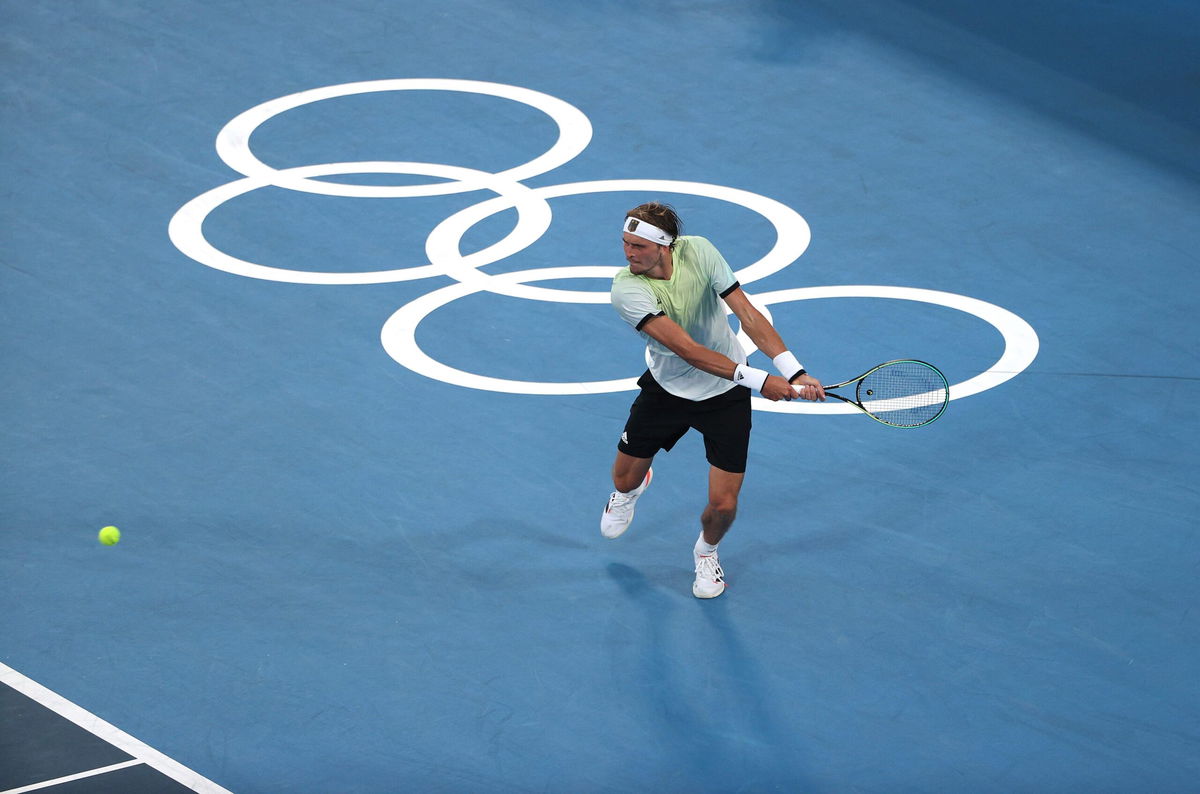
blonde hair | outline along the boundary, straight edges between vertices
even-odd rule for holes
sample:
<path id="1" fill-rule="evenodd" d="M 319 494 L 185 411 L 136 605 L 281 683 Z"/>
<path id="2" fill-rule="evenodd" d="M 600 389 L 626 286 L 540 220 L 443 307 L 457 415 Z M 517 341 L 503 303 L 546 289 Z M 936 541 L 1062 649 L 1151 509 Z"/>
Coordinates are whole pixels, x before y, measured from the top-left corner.
<path id="1" fill-rule="evenodd" d="M 680 234 L 682 223 L 672 206 L 664 203 L 655 201 L 642 204 L 625 213 L 626 217 L 632 217 L 646 222 L 662 230 L 677 240 Z M 669 248 L 674 248 L 676 242 L 672 241 Z"/>

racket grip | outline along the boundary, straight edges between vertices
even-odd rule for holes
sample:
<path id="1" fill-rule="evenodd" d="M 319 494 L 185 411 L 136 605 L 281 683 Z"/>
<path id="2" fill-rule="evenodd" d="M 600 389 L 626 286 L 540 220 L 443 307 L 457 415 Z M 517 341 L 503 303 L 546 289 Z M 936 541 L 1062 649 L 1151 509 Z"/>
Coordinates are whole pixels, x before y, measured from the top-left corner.
<path id="1" fill-rule="evenodd" d="M 817 402 L 821 400 L 814 399 L 804 396 L 802 389 L 811 389 L 816 388 L 805 384 L 792 384 L 793 389 L 800 395 L 797 399 L 801 399 L 806 401 Z M 837 396 L 826 391 L 825 396 Z"/>

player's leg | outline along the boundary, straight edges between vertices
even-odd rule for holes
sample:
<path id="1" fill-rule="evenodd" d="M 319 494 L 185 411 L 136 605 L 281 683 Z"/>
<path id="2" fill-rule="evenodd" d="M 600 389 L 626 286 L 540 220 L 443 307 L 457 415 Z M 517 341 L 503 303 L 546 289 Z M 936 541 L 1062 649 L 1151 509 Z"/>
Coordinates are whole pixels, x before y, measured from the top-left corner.
<path id="1" fill-rule="evenodd" d="M 693 594 L 699 598 L 713 598 L 722 594 L 726 586 L 723 569 L 718 554 L 718 545 L 736 518 L 738 499 L 745 472 L 729 472 L 711 465 L 709 475 L 709 499 L 701 517 L 702 532 L 693 547 L 693 557 L 695 576 L 693 584 Z"/>
<path id="2" fill-rule="evenodd" d="M 735 387 L 721 395 L 695 404 L 690 424 L 703 434 L 707 461 L 710 465 L 708 488 L 708 502 L 701 516 L 702 540 L 713 547 L 719 543 L 735 519 L 748 456 L 752 412 L 749 390 L 743 387 Z"/>
<path id="3" fill-rule="evenodd" d="M 637 500 L 649 485 L 652 479 L 652 457 L 646 458 L 637 457 L 618 450 L 612 473 L 612 477 L 615 490 L 610 495 L 602 515 L 600 527 L 602 535 L 607 538 L 616 538 L 627 530 L 633 519 Z"/>
<path id="4" fill-rule="evenodd" d="M 614 487 L 618 492 L 631 492 L 640 487 L 651 477 L 651 468 L 653 461 L 653 457 L 637 457 L 618 450 L 612 469 L 612 479 Z"/>
<path id="5" fill-rule="evenodd" d="M 724 471 L 716 466 L 710 466 L 708 494 L 708 502 L 701 516 L 702 533 L 701 537 L 704 542 L 714 547 L 719 544 L 736 518 L 738 499 L 744 478 L 744 472 L 737 473 Z"/>
<path id="6" fill-rule="evenodd" d="M 711 598 L 721 595 L 725 588 L 724 574 L 719 559 L 717 547 L 728 531 L 736 517 L 740 491 L 744 480 L 751 427 L 750 391 L 742 387 L 735 387 L 724 394 L 698 404 L 693 413 L 693 424 L 704 436 L 706 455 L 709 465 L 708 502 L 701 516 L 701 532 L 694 545 L 693 554 L 695 573 L 693 592 L 698 598 Z"/>
<path id="7" fill-rule="evenodd" d="M 646 373 L 639 381 L 642 391 L 631 407 L 629 417 L 622 432 L 612 470 L 613 491 L 610 495 L 601 519 L 601 534 L 608 538 L 616 538 L 627 530 L 633 520 L 635 503 L 651 482 L 653 474 L 651 466 L 654 457 L 659 450 L 670 450 L 688 429 L 686 414 L 679 409 L 679 399 L 667 393 Z"/>

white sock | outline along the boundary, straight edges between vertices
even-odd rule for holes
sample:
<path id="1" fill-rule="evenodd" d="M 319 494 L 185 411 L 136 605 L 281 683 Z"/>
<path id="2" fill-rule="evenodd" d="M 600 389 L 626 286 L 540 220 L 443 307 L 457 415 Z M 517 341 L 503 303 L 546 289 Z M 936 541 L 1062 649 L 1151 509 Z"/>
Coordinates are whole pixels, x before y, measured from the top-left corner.
<path id="1" fill-rule="evenodd" d="M 694 547 L 697 554 L 704 556 L 710 556 L 717 552 L 717 545 L 708 544 L 704 539 L 702 532 Z"/>

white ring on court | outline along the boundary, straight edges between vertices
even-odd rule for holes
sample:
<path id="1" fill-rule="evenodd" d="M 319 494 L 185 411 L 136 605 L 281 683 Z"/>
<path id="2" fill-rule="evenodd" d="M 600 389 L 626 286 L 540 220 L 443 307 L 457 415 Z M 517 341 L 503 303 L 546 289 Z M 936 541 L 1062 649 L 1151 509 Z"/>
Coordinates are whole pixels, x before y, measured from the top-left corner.
<path id="1" fill-rule="evenodd" d="M 1023 371 L 1036 357 L 1039 346 L 1038 337 L 1032 327 L 1017 315 L 993 304 L 952 293 L 914 288 L 865 285 L 848 285 L 789 289 L 751 296 L 754 303 L 763 305 L 822 298 L 888 298 L 930 303 L 960 310 L 984 320 L 997 329 L 1004 339 L 1005 349 L 1000 358 L 982 374 L 951 387 L 950 399 L 959 399 L 999 385 Z M 421 350 L 416 341 L 416 331 L 421 321 L 435 310 L 467 295 L 482 291 L 508 293 L 479 284 L 461 283 L 441 288 L 416 299 L 395 312 L 386 322 L 381 332 L 381 341 L 387 353 L 400 364 L 421 375 L 452 384 L 486 391 L 538 395 L 596 394 L 636 389 L 637 377 L 589 382 L 546 382 L 500 379 L 468 372 L 438 362 Z M 617 268 L 577 266 L 512 272 L 488 277 L 505 283 L 582 277 L 611 278 Z M 798 400 L 773 402 L 760 397 L 752 397 L 752 406 L 758 410 L 787 413 L 832 414 L 850 414 L 859 412 L 855 407 L 831 400 L 823 403 Z M 748 346 L 747 355 L 755 351 L 753 345 Z"/>
<path id="2" fill-rule="evenodd" d="M 338 285 L 388 283 L 444 275 L 447 268 L 437 262 L 413 267 L 383 271 L 337 272 L 304 271 L 279 268 L 253 263 L 224 253 L 209 243 L 203 232 L 203 222 L 213 210 L 233 198 L 261 188 L 276 185 L 259 177 L 246 177 L 212 189 L 187 202 L 172 218 L 168 227 L 169 237 L 179 250 L 193 259 L 215 269 L 256 279 L 305 284 Z M 303 178 L 333 174 L 371 172 L 429 175 L 454 178 L 465 177 L 500 194 L 518 211 L 518 223 L 506 237 L 474 254 L 470 258 L 495 256 L 494 262 L 519 251 L 544 234 L 552 219 L 549 205 L 524 184 L 472 169 L 437 164 L 382 161 L 370 162 L 335 163 L 298 167 L 281 173 L 295 172 Z"/>
<path id="3" fill-rule="evenodd" d="M 963 382 L 951 385 L 950 400 L 960 399 L 1000 385 L 1026 369 L 1036 357 L 1040 346 L 1039 338 L 1031 325 L 1018 315 L 991 303 L 953 293 L 918 288 L 866 285 L 838 285 L 789 289 L 753 295 L 754 302 L 766 305 L 793 301 L 826 298 L 888 298 L 935 304 L 962 311 L 977 317 L 992 325 L 1003 337 L 1005 346 L 1001 357 L 984 372 Z M 855 407 L 833 400 L 822 403 L 799 400 L 774 402 L 758 397 L 752 397 L 754 409 L 782 413 L 843 414 L 859 412 Z M 748 355 L 756 349 L 747 338 L 740 336 Z"/>
<path id="4" fill-rule="evenodd" d="M 189 257 L 215 269 L 258 279 L 309 284 L 377 284 L 446 275 L 460 282 L 419 297 L 394 312 L 381 330 L 381 341 L 391 358 L 425 377 L 482 390 L 526 394 L 593 394 L 636 389 L 636 378 L 566 383 L 505 380 L 466 372 L 432 360 L 416 343 L 416 327 L 434 310 L 464 296 L 483 291 L 521 298 L 566 303 L 607 303 L 610 293 L 531 287 L 526 282 L 559 279 L 612 278 L 620 267 L 580 266 L 536 269 L 492 275 L 478 269 L 519 253 L 542 237 L 553 219 L 548 198 L 599 192 L 646 191 L 685 193 L 736 203 L 761 215 L 776 228 L 777 242 L 765 256 L 735 273 L 744 285 L 784 269 L 808 249 L 812 233 L 802 215 L 778 201 L 747 191 L 703 183 L 653 179 L 614 179 L 529 188 L 520 181 L 546 172 L 571 160 L 586 147 L 592 136 L 591 123 L 580 110 L 561 100 L 526 88 L 482 81 L 439 79 L 399 79 L 350 83 L 302 91 L 260 104 L 236 116 L 217 134 L 217 151 L 222 160 L 245 177 L 201 194 L 181 207 L 171 219 L 168 232 L 173 244 Z M 404 90 L 437 90 L 485 94 L 524 103 L 547 114 L 558 127 L 559 136 L 550 149 L 527 163 L 496 173 L 442 164 L 383 161 L 330 163 L 277 169 L 265 164 L 250 151 L 249 136 L 266 121 L 290 109 L 326 99 L 362 93 Z M 429 264 L 399 269 L 357 272 L 315 272 L 263 266 L 219 252 L 203 235 L 206 216 L 230 199 L 267 186 L 330 196 L 384 198 L 448 195 L 486 189 L 498 195 L 459 211 L 437 224 L 425 241 Z M 984 301 L 950 293 L 915 288 L 847 285 L 790 289 L 750 296 L 753 302 L 771 320 L 768 304 L 820 298 L 851 297 L 891 298 L 938 304 L 977 316 L 994 326 L 1004 337 L 1005 349 L 999 360 L 983 373 L 951 387 L 951 400 L 969 396 L 1003 383 L 1027 368 L 1037 355 L 1040 341 L 1032 327 L 1016 314 Z M 517 209 L 518 223 L 506 237 L 479 251 L 463 256 L 460 247 L 466 232 L 481 221 L 506 209 Z M 310 178 L 349 173 L 389 173 L 440 177 L 451 181 L 420 185 L 382 186 L 332 182 Z M 842 403 L 772 402 L 753 396 L 751 405 L 758 410 L 794 413 L 857 413 Z M 743 331 L 738 338 L 750 353 L 755 348 Z"/>
<path id="5" fill-rule="evenodd" d="M 381 342 L 387 354 L 406 368 L 432 379 L 480 390 L 520 394 L 555 395 L 597 394 L 624 391 L 636 388 L 637 377 L 591 382 L 540 382 L 508 380 L 479 375 L 445 365 L 428 356 L 416 343 L 416 330 L 421 321 L 436 309 L 464 296 L 483 291 L 492 291 L 477 283 L 459 283 L 438 289 L 413 300 L 394 313 L 385 323 L 381 331 Z M 564 267 L 535 269 L 495 275 L 488 278 L 503 283 L 569 278 L 596 278 L 611 279 L 618 268 L 603 266 L 570 266 Z"/>
<path id="6" fill-rule="evenodd" d="M 386 186 L 361 185 L 311 180 L 292 169 L 275 169 L 262 161 L 250 150 L 249 139 L 253 132 L 266 121 L 288 110 L 327 99 L 365 93 L 412 90 L 430 90 L 484 94 L 528 105 L 548 115 L 559 128 L 558 139 L 545 153 L 523 164 L 497 173 L 496 177 L 514 182 L 542 174 L 570 161 L 586 148 L 592 137 L 592 124 L 583 112 L 561 99 L 526 88 L 484 81 L 449 79 L 406 78 L 356 82 L 315 88 L 277 98 L 251 108 L 235 117 L 217 134 L 216 147 L 218 155 L 229 167 L 245 176 L 291 190 L 334 196 L 388 198 L 447 195 L 482 188 L 468 180 L 420 185 Z M 363 167 L 341 173 L 365 173 L 370 169 Z"/>
<path id="7" fill-rule="evenodd" d="M 740 283 L 748 284 L 782 270 L 803 254 L 811 241 L 810 226 L 799 213 L 778 201 L 748 191 L 717 185 L 687 181 L 652 179 L 616 179 L 545 186 L 531 189 L 534 195 L 543 199 L 606 192 L 652 191 L 700 196 L 736 204 L 759 214 L 775 227 L 776 243 L 763 257 L 735 273 Z M 474 269 L 498 260 L 483 261 L 486 250 L 463 257 L 460 250 L 461 239 L 474 224 L 513 206 L 510 196 L 502 195 L 465 208 L 450 216 L 431 231 L 426 244 L 426 253 L 430 261 L 445 266 L 445 274 L 463 283 L 474 283 L 490 292 L 526 299 L 566 302 L 603 304 L 610 301 L 610 291 L 594 292 L 532 287 L 508 280 L 490 281 L 492 277 Z"/>

